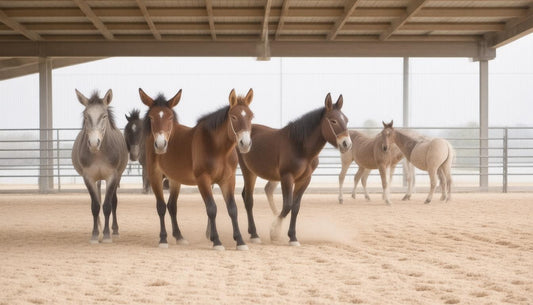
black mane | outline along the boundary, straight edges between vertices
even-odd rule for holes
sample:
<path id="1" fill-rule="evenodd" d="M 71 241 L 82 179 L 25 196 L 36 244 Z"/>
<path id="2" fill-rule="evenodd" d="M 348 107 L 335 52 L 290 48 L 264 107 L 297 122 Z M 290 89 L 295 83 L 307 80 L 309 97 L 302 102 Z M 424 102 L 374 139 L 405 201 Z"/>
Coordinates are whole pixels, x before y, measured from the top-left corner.
<path id="1" fill-rule="evenodd" d="M 140 110 L 138 109 L 132 109 L 129 114 L 130 120 L 135 120 L 140 119 Z"/>
<path id="2" fill-rule="evenodd" d="M 173 113 L 175 122 L 178 122 L 178 116 L 176 112 L 171 108 L 169 107 L 166 99 L 163 94 L 160 93 L 156 98 L 153 103 L 152 107 L 160 106 L 161 107 L 166 107 L 170 109 Z M 151 121 L 148 115 L 149 112 L 151 107 L 146 111 L 143 121 L 144 122 L 143 127 L 143 135 L 147 135 L 151 133 Z"/>
<path id="3" fill-rule="evenodd" d="M 318 126 L 325 113 L 325 109 L 326 108 L 322 107 L 311 111 L 303 115 L 299 118 L 287 124 L 284 128 L 288 128 L 289 132 L 289 138 L 295 142 L 298 147 L 302 146 L 305 140 L 305 139 L 309 137 L 311 132 Z"/>
<path id="4" fill-rule="evenodd" d="M 217 110 L 211 113 L 204 115 L 198 119 L 197 124 L 199 124 L 203 123 L 206 129 L 211 131 L 216 129 L 223 124 L 227 117 L 230 107 L 229 105 L 220 108 Z"/>

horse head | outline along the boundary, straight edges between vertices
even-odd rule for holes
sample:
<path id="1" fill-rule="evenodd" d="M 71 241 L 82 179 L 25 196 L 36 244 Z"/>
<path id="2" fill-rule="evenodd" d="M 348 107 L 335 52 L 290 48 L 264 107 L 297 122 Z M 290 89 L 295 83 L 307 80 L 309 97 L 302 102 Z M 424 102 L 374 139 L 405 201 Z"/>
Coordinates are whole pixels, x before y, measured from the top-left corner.
<path id="1" fill-rule="evenodd" d="M 161 94 L 155 100 L 150 97 L 139 87 L 139 92 L 141 100 L 145 105 L 149 107 L 145 120 L 149 120 L 149 125 L 147 126 L 153 136 L 154 140 L 154 149 L 156 154 L 163 154 L 167 152 L 169 138 L 172 133 L 174 123 L 177 122 L 177 117 L 172 108 L 177 105 L 181 97 L 182 90 L 180 89 L 178 93 L 172 98 L 170 100 L 166 100 Z"/>
<path id="2" fill-rule="evenodd" d="M 113 124 L 109 115 L 109 111 L 108 107 L 112 99 L 112 91 L 110 88 L 101 100 L 96 92 L 89 98 L 85 97 L 82 93 L 75 89 L 77 97 L 80 103 L 86 107 L 83 113 L 84 120 L 83 121 L 83 128 L 87 135 L 87 144 L 91 152 L 95 153 L 95 152 L 99 151 L 108 125 Z"/>
<path id="3" fill-rule="evenodd" d="M 253 98 L 253 91 L 251 88 L 245 97 L 237 96 L 234 89 L 230 93 L 229 100 L 230 107 L 228 113 L 228 119 L 230 123 L 228 129 L 229 138 L 235 138 L 239 152 L 244 153 L 249 152 L 252 144 L 251 136 L 252 120 L 254 116 L 253 112 L 250 110 L 249 106 Z"/>
<path id="4" fill-rule="evenodd" d="M 395 131 L 393 127 L 393 121 L 392 119 L 390 123 L 388 123 L 388 124 L 382 121 L 382 123 L 384 127 L 383 131 L 381 133 L 382 151 L 387 152 L 390 148 L 392 143 L 394 143 L 394 133 Z"/>
<path id="5" fill-rule="evenodd" d="M 142 121 L 140 117 L 140 111 L 137 109 L 133 109 L 128 116 L 127 113 L 125 116 L 128 122 L 124 129 L 124 135 L 126 142 L 127 148 L 129 152 L 129 156 L 131 161 L 136 161 L 139 159 L 140 149 L 140 145 L 142 134 Z"/>
<path id="6" fill-rule="evenodd" d="M 343 98 L 341 94 L 334 105 L 329 92 L 325 100 L 325 114 L 322 119 L 321 124 L 321 129 L 323 137 L 332 145 L 337 148 L 343 153 L 351 149 L 352 143 L 347 126 L 348 119 L 341 110 L 343 103 Z"/>

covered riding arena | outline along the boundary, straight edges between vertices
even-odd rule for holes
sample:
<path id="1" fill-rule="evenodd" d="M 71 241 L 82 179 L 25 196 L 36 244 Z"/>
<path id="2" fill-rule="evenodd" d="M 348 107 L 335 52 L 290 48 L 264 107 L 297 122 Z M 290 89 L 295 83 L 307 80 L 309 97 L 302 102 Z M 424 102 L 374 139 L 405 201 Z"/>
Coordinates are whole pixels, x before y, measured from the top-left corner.
<path id="1" fill-rule="evenodd" d="M 437 304 L 533 304 L 533 202 L 531 162 L 531 125 L 514 128 L 492 126 L 489 114 L 489 65 L 499 48 L 533 32 L 533 2 L 528 0 L 409 0 L 389 1 L 355 0 L 302 1 L 296 0 L 229 1 L 86 0 L 0 1 L 0 81 L 38 72 L 38 129 L 10 128 L 0 129 L 0 285 L 0 304 Z M 214 251 L 205 236 L 206 218 L 204 203 L 194 187 L 184 188 L 178 202 L 178 220 L 189 245 L 177 245 L 169 236 L 169 249 L 157 248 L 159 225 L 153 194 L 141 194 L 141 182 L 136 168 L 125 176 L 119 192 L 118 219 L 121 235 L 110 244 L 90 244 L 90 199 L 72 168 L 68 145 L 79 126 L 54 127 L 53 69 L 115 57 L 190 57 L 252 57 L 261 60 L 298 57 L 333 58 L 398 58 L 402 60 L 401 91 L 402 127 L 412 127 L 432 134 L 434 126 L 411 125 L 410 63 L 417 58 L 470 58 L 478 65 L 476 108 L 479 112 L 477 126 L 469 126 L 465 145 L 455 144 L 458 154 L 453 199 L 445 203 L 436 196 L 431 204 L 423 204 L 428 189 L 424 172 L 417 174 L 417 192 L 410 201 L 400 201 L 406 188 L 399 168 L 389 207 L 383 203 L 377 179 L 370 184 L 372 201 L 365 201 L 361 193 L 356 199 L 350 198 L 351 179 L 346 178 L 344 205 L 337 202 L 338 152 L 329 147 L 321 155 L 321 165 L 303 199 L 297 226 L 301 247 L 288 247 L 285 234 L 280 242 L 271 242 L 268 231 L 274 218 L 259 182 L 256 189 L 254 214 L 262 244 L 248 243 L 249 251 L 235 251 L 231 223 L 219 192 L 215 187 L 215 199 L 218 204 L 217 226 L 226 251 Z M 236 195 L 241 233 L 248 240 L 246 215 L 240 195 L 243 185 L 239 174 Z M 7 100 L 0 99 L 1 110 L 12 116 Z M 282 199 L 279 189 L 273 196 L 279 209 Z M 37 136 L 30 140 L 16 136 L 31 132 Z M 457 137 L 455 127 L 439 126 Z M 15 165 L 21 156 L 33 161 Z M 288 122 L 283 115 L 278 112 L 280 124 Z M 283 223 L 283 232 L 287 232 L 288 220 Z"/>

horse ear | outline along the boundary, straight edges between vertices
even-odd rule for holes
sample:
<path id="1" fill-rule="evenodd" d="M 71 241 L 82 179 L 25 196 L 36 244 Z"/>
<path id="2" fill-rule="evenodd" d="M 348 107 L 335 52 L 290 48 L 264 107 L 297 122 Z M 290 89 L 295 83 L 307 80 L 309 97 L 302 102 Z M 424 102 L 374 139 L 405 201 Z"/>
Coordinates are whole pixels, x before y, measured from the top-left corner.
<path id="1" fill-rule="evenodd" d="M 230 107 L 234 107 L 238 103 L 237 98 L 235 93 L 235 89 L 232 89 L 229 96 L 229 101 Z"/>
<path id="2" fill-rule="evenodd" d="M 333 106 L 331 95 L 332 94 L 328 93 L 325 100 L 325 107 L 327 111 L 328 111 L 332 110 Z"/>
<path id="3" fill-rule="evenodd" d="M 392 121 L 388 124 L 391 129 L 393 126 L 393 120 L 390 120 Z"/>
<path id="4" fill-rule="evenodd" d="M 384 128 L 387 128 L 387 124 L 383 121 L 382 120 L 382 124 Z"/>
<path id="5" fill-rule="evenodd" d="M 341 94 L 338 99 L 336 103 L 335 104 L 335 108 L 339 110 L 342 108 L 343 104 L 343 98 L 342 94 Z"/>
<path id="6" fill-rule="evenodd" d="M 76 89 L 75 88 L 75 92 L 79 101 L 82 105 L 87 106 L 89 102 L 89 100 L 80 92 Z"/>
<path id="7" fill-rule="evenodd" d="M 245 104 L 248 106 L 249 106 L 253 99 L 253 94 L 254 96 L 253 90 L 254 89 L 250 88 L 244 100 Z"/>
<path id="8" fill-rule="evenodd" d="M 106 93 L 103 99 L 103 103 L 107 105 L 109 105 L 110 104 L 113 97 L 113 94 L 111 89 L 109 89 Z"/>
<path id="9" fill-rule="evenodd" d="M 170 100 L 168 102 L 169 107 L 172 108 L 176 106 L 180 100 L 182 92 L 182 89 L 180 89 L 176 95 Z"/>
<path id="10" fill-rule="evenodd" d="M 126 113 L 125 115 L 125 117 L 129 123 L 130 119 L 131 121 L 131 117 L 129 117 Z"/>
<path id="11" fill-rule="evenodd" d="M 141 88 L 139 88 L 139 92 L 141 100 L 146 106 L 150 107 L 152 106 L 154 102 L 152 98 L 147 95 Z"/>

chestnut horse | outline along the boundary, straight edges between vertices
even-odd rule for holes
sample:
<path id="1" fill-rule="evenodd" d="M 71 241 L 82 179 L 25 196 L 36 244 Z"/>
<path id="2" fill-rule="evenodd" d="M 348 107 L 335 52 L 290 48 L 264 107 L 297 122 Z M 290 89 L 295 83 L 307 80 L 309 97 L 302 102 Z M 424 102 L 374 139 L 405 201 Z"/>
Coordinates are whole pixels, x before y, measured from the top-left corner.
<path id="1" fill-rule="evenodd" d="M 243 154 L 248 152 L 252 144 L 250 134 L 253 114 L 249 107 L 254 95 L 251 88 L 246 97 L 236 96 L 234 89 L 229 96 L 229 105 L 200 118 L 196 126 L 192 128 L 178 124 L 175 113 L 172 108 L 178 104 L 181 96 L 181 89 L 173 98 L 167 101 L 161 94 L 154 100 L 139 89 L 141 100 L 149 108 L 145 116 L 145 124 L 144 128 L 145 140 L 146 163 L 149 179 L 156 199 L 157 209 L 160 219 L 160 247 L 168 247 L 164 217 L 167 207 L 171 218 L 174 236 L 179 244 L 186 243 L 178 227 L 176 206 L 181 184 L 190 185 L 197 185 L 205 204 L 208 217 L 209 238 L 213 243 L 213 249 L 224 250 L 219 238 L 215 221 L 217 209 L 213 196 L 211 185 L 215 183 L 220 186 L 233 226 L 233 238 L 237 243 L 237 250 L 247 250 L 238 226 L 237 211 L 234 195 L 235 183 L 235 175 L 238 159 L 235 147 Z M 162 179 L 164 174 L 169 180 L 170 194 L 167 205 L 164 201 Z"/>
<path id="2" fill-rule="evenodd" d="M 242 195 L 244 200 L 248 218 L 248 231 L 251 235 L 251 241 L 256 243 L 260 242 L 256 229 L 252 211 L 253 207 L 253 192 L 257 176 L 269 181 L 269 185 L 275 185 L 276 181 L 281 181 L 283 201 L 283 207 L 281 212 L 274 221 L 271 228 L 271 240 L 278 240 L 280 236 L 281 224 L 284 218 L 291 212 L 291 219 L 288 234 L 291 246 L 298 246 L 295 227 L 302 197 L 311 180 L 311 176 L 318 165 L 318 155 L 327 142 L 343 151 L 349 150 L 352 144 L 347 129 L 347 118 L 342 112 L 343 99 L 341 94 L 336 103 L 332 103 L 331 95 L 329 93 L 325 100 L 325 106 L 310 112 L 280 129 L 274 129 L 263 125 L 253 124 L 251 136 L 254 145 L 247 154 L 239 154 L 239 162 L 244 178 L 244 189 Z"/>
<path id="3" fill-rule="evenodd" d="M 402 152 L 408 161 L 418 168 L 428 172 L 430 179 L 430 190 L 425 202 L 427 204 L 431 202 L 437 183 L 437 176 L 440 181 L 442 192 L 441 200 L 451 200 L 451 186 L 452 182 L 451 169 L 455 156 L 455 152 L 452 146 L 447 140 L 440 138 L 429 139 L 429 138 L 414 137 L 406 131 L 393 129 L 393 121 L 387 124 L 382 122 L 384 127 L 383 131 L 386 143 L 395 143 Z"/>

